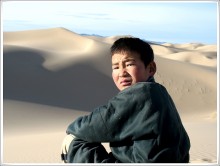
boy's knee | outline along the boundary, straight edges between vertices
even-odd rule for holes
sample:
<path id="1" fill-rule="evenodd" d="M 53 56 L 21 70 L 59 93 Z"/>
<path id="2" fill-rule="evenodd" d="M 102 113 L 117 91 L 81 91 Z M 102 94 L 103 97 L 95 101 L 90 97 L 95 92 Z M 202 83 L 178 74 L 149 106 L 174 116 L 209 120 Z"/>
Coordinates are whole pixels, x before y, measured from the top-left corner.
<path id="1" fill-rule="evenodd" d="M 113 163 L 118 162 L 120 161 L 116 160 L 112 154 L 108 154 L 108 153 L 104 147 L 101 143 L 94 143 L 85 141 L 78 138 L 73 135 L 69 134 L 64 138 L 61 151 L 61 158 L 64 163 Z"/>

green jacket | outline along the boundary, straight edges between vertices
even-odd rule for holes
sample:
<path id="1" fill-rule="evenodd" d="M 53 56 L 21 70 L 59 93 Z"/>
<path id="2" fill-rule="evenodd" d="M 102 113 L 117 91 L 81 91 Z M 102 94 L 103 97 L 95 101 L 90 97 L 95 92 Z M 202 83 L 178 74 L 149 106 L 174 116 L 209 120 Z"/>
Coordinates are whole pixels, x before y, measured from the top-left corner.
<path id="1" fill-rule="evenodd" d="M 190 140 L 183 126 L 180 118 L 172 99 L 164 87 L 153 80 L 152 82 L 140 82 L 120 92 L 105 105 L 97 108 L 89 115 L 80 117 L 70 124 L 67 130 L 67 132 L 86 142 L 97 144 L 101 142 L 109 142 L 112 154 L 116 159 L 116 162 L 129 163 L 164 163 L 189 162 L 189 158 Z M 97 158 L 98 152 L 91 152 L 91 154 L 85 154 L 91 158 Z M 98 160 L 93 160 L 93 162 L 103 162 Z M 76 156 L 80 157 L 81 153 Z"/>

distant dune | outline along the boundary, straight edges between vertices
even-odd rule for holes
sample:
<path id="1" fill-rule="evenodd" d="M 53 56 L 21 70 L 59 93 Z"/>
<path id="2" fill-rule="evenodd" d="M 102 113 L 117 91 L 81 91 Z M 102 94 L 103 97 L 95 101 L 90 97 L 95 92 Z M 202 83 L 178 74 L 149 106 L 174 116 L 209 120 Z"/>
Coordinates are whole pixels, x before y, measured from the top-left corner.
<path id="1" fill-rule="evenodd" d="M 68 30 L 64 28 L 54 28 L 50 29 L 10 32 L 3 32 L 3 85 L 4 107 L 3 114 L 4 118 L 3 153 L 3 163 L 61 163 L 60 156 L 61 143 L 64 136 L 67 125 L 80 115 L 84 115 L 90 112 L 96 107 L 105 103 L 118 92 L 111 78 L 111 59 L 109 49 L 112 43 L 122 36 L 112 36 L 108 37 L 80 35 Z M 166 43 L 162 44 L 154 43 L 150 43 L 155 53 L 155 59 L 157 66 L 157 72 L 155 76 L 156 81 L 162 84 L 167 88 L 175 102 L 178 109 L 184 125 L 190 137 L 192 146 L 190 153 L 190 163 L 213 163 L 217 162 L 217 52 L 217 45 L 207 45 L 200 43 L 192 43 L 178 44 Z"/>

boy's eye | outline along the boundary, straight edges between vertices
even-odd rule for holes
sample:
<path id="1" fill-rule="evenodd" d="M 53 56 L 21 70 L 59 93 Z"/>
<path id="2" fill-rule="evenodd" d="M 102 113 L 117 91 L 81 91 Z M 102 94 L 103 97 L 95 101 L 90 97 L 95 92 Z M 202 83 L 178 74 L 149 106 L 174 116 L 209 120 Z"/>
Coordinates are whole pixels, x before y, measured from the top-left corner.
<path id="1" fill-rule="evenodd" d="M 120 68 L 117 66 L 113 66 L 112 69 L 114 70 Z"/>
<path id="2" fill-rule="evenodd" d="M 128 63 L 130 64 L 126 64 L 126 66 L 133 66 L 135 64 L 132 63 Z"/>

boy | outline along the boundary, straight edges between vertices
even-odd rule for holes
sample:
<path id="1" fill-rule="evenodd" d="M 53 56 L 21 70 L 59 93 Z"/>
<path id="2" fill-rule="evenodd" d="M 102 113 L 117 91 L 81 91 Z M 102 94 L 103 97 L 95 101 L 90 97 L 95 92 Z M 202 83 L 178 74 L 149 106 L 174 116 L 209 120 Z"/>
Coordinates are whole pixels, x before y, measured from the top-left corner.
<path id="1" fill-rule="evenodd" d="M 189 162 L 189 158 L 190 140 L 182 124 L 181 120 L 174 104 L 170 96 L 164 87 L 154 81 L 154 75 L 156 71 L 156 65 L 154 61 L 154 54 L 152 49 L 149 44 L 137 38 L 120 38 L 111 46 L 112 66 L 112 75 L 114 82 L 120 91 L 116 96 L 109 100 L 107 104 L 97 108 L 89 115 L 80 117 L 70 124 L 67 130 L 67 137 L 64 139 L 62 149 L 62 157 L 65 162 L 72 163 L 174 163 Z M 101 142 L 110 142 L 111 153 L 107 153 Z"/>

